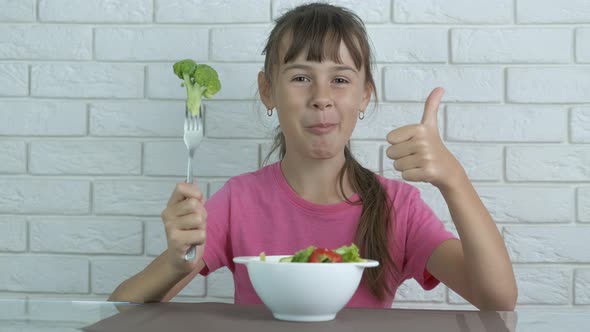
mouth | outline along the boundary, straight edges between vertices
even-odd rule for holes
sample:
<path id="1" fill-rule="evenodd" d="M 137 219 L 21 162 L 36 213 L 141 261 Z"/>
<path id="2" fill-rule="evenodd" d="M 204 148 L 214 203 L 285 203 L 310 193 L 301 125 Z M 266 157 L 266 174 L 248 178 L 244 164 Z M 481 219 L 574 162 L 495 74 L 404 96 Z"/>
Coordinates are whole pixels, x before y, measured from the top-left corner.
<path id="1" fill-rule="evenodd" d="M 338 124 L 334 123 L 320 123 L 310 126 L 306 127 L 305 129 L 310 132 L 317 135 L 324 135 L 329 133 L 335 129 L 336 129 Z"/>

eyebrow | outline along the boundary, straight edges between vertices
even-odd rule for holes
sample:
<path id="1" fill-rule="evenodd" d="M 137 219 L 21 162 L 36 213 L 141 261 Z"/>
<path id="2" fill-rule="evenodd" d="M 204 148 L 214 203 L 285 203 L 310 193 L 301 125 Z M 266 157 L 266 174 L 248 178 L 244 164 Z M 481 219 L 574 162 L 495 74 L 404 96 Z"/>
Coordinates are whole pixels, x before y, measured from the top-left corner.
<path id="1" fill-rule="evenodd" d="M 302 64 L 288 64 L 282 71 L 283 73 L 289 70 L 294 69 L 303 69 L 308 70 L 312 68 L 313 67 L 308 65 Z M 332 69 L 335 71 L 351 71 L 355 73 L 358 73 L 358 71 L 352 67 L 344 65 L 336 65 L 338 66 L 334 66 L 330 69 Z"/>

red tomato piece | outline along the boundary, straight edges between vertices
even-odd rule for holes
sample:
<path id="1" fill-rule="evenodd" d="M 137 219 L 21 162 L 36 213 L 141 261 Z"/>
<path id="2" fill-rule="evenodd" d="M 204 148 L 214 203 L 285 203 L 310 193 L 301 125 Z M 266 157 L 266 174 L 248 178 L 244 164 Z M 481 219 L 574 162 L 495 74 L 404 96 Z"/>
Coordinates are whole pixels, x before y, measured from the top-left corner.
<path id="1" fill-rule="evenodd" d="M 342 262 L 342 256 L 339 254 L 331 250 L 324 248 L 316 248 L 312 253 L 310 257 L 309 262 L 316 263 L 331 263 Z"/>

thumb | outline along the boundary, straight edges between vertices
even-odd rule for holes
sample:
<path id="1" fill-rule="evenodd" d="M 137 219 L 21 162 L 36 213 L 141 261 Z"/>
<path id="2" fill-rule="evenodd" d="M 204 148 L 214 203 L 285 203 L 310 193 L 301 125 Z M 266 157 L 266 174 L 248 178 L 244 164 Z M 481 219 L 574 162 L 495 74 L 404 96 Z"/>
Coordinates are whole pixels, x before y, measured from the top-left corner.
<path id="1" fill-rule="evenodd" d="M 437 117 L 439 105 L 441 101 L 443 95 L 445 91 L 442 87 L 436 87 L 430 94 L 427 98 L 425 104 L 423 116 L 420 123 L 437 129 L 437 121 L 438 123 Z"/>

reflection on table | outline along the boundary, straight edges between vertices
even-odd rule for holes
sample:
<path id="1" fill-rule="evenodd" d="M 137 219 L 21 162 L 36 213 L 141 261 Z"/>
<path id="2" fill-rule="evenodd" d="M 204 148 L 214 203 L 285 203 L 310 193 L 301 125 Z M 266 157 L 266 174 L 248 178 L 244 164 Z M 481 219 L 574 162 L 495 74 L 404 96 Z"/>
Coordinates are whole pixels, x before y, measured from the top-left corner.
<path id="1" fill-rule="evenodd" d="M 163 303 L 145 304 L 117 303 L 97 301 L 77 301 L 34 299 L 0 299 L 0 331 L 6 332 L 21 331 L 63 331 L 67 332 L 74 331 L 163 331 L 170 332 L 197 329 L 201 331 L 279 331 L 283 332 L 296 331 L 457 331 L 465 332 L 474 331 L 532 331 L 537 332 L 552 331 L 587 331 L 590 324 L 590 311 L 582 309 L 525 309 L 514 312 L 485 312 L 454 310 L 376 309 L 343 309 L 334 321 L 319 323 L 300 323 L 279 321 L 274 319 L 269 311 L 263 306 L 244 306 L 221 303 Z"/>

